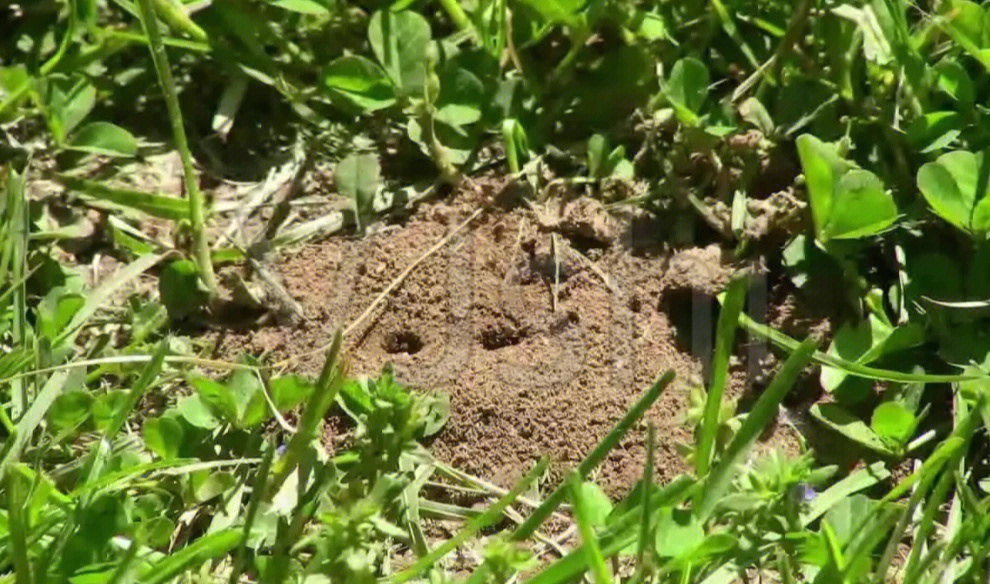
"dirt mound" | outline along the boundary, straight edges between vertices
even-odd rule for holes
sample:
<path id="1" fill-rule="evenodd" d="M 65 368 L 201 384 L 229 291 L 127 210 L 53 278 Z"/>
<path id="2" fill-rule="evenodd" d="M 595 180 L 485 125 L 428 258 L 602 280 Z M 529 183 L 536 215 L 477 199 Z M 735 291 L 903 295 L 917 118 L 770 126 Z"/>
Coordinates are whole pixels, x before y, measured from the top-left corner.
<path id="1" fill-rule="evenodd" d="M 438 458 L 503 485 L 510 485 L 539 455 L 550 454 L 556 463 L 556 477 L 582 459 L 649 384 L 669 368 L 679 376 L 648 415 L 658 425 L 657 474 L 667 480 L 686 469 L 676 444 L 691 441 L 684 419 L 689 385 L 701 380 L 702 364 L 690 354 L 706 355 L 712 334 L 712 297 L 731 273 L 717 245 L 670 253 L 646 229 L 647 243 L 632 238 L 645 229 L 620 225 L 612 241 L 556 236 L 559 273 L 558 306 L 553 311 L 554 256 L 550 237 L 531 210 L 518 208 L 487 213 L 415 270 L 379 311 L 348 339 L 348 351 L 353 373 L 375 374 L 388 362 L 394 363 L 398 377 L 412 386 L 449 393 L 453 417 L 432 446 Z M 337 327 L 348 325 L 406 267 L 472 212 L 478 203 L 468 194 L 454 200 L 423 205 L 406 223 L 360 239 L 339 237 L 292 251 L 274 267 L 289 292 L 304 308 L 308 323 L 296 328 L 271 328 L 220 338 L 218 350 L 225 355 L 244 349 L 276 360 L 308 351 L 326 342 Z M 596 479 L 613 495 L 624 491 L 641 475 L 644 452 L 641 431 L 634 431 L 607 457 Z M 323 357 L 315 355 L 297 362 L 297 369 L 315 374 Z"/>

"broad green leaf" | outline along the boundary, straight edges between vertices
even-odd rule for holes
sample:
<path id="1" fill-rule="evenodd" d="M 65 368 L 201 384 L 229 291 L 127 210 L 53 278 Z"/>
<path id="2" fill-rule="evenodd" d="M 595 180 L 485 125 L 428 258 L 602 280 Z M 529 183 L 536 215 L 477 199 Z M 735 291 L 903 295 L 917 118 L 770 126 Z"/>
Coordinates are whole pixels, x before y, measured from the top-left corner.
<path id="1" fill-rule="evenodd" d="M 93 396 L 86 390 L 74 390 L 62 394 L 55 399 L 48 411 L 47 416 L 48 421 L 58 430 L 67 430 L 75 428 L 81 425 L 89 419 L 93 402 Z"/>
<path id="2" fill-rule="evenodd" d="M 322 16 L 330 15 L 328 9 L 322 4 L 314 0 L 269 0 L 270 4 L 277 7 L 294 12 L 311 15 Z"/>
<path id="3" fill-rule="evenodd" d="M 278 410 L 283 411 L 290 410 L 305 402 L 314 389 L 314 384 L 309 379 L 296 375 L 288 375 L 275 378 L 271 380 L 270 385 L 272 396 L 272 400 Z"/>
<path id="4" fill-rule="evenodd" d="M 899 445 L 903 445 L 910 439 L 914 432 L 917 424 L 917 420 L 914 414 L 898 402 L 891 401 L 880 404 L 873 412 L 870 425 L 873 431 L 883 439 L 888 439 Z"/>
<path id="5" fill-rule="evenodd" d="M 857 494 L 845 498 L 832 507 L 825 515 L 825 519 L 832 528 L 840 543 L 845 544 L 849 543 L 856 534 L 857 527 L 861 526 L 865 518 L 870 517 L 877 503 L 865 495 Z"/>
<path id="6" fill-rule="evenodd" d="M 694 126 L 700 122 L 700 110 L 706 99 L 710 80 L 707 68 L 702 61 L 692 58 L 686 58 L 678 61 L 674 64 L 669 77 L 663 88 L 664 94 L 675 110 L 678 117 L 683 123 Z"/>
<path id="7" fill-rule="evenodd" d="M 588 514 L 587 518 L 593 527 L 600 527 L 604 526 L 607 518 L 611 512 L 613 507 L 610 499 L 595 482 L 587 481 L 583 481 L 580 488 L 582 497 Z"/>
<path id="8" fill-rule="evenodd" d="M 975 91 L 972 79 L 964 67 L 953 59 L 946 58 L 939 62 L 935 69 L 938 76 L 937 81 L 937 87 L 943 92 L 962 104 L 972 104 L 975 98 Z"/>
<path id="9" fill-rule="evenodd" d="M 892 328 L 875 315 L 871 314 L 868 319 L 855 326 L 846 324 L 837 331 L 826 354 L 835 357 L 858 364 L 867 365 L 874 362 L 884 356 L 898 351 L 918 346 L 925 341 L 924 331 L 918 324 L 908 324 Z M 820 377 L 823 388 L 827 391 L 834 392 L 849 378 L 848 372 L 838 368 L 823 366 Z"/>
<path id="10" fill-rule="evenodd" d="M 262 382 L 253 371 L 241 369 L 233 372 L 226 382 L 226 386 L 234 398 L 236 405 L 237 416 L 235 420 L 239 427 L 250 428 L 266 420 L 269 414 L 269 409 L 263 391 Z"/>
<path id="11" fill-rule="evenodd" d="M 195 263 L 190 260 L 176 260 L 167 264 L 161 269 L 158 280 L 159 296 L 162 303 L 166 308 L 170 317 L 174 320 L 182 319 L 202 307 L 208 299 L 208 295 L 200 283 L 199 271 Z"/>
<path id="12" fill-rule="evenodd" d="M 832 12 L 855 23 L 861 31 L 863 39 L 863 53 L 867 60 L 880 65 L 887 65 L 893 58 L 890 44 L 886 38 L 873 10 L 869 5 L 859 8 L 846 4 L 833 9 Z"/>
<path id="13" fill-rule="evenodd" d="M 60 286 L 50 290 L 37 306 L 37 328 L 39 333 L 51 340 L 57 339 L 61 333 L 70 323 L 75 315 L 85 303 L 85 297 L 79 293 L 70 291 Z"/>
<path id="14" fill-rule="evenodd" d="M 209 430 L 217 428 L 220 424 L 210 409 L 198 394 L 194 394 L 183 398 L 179 401 L 176 407 L 178 414 L 192 426 Z"/>
<path id="15" fill-rule="evenodd" d="M 237 396 L 225 385 L 211 379 L 191 375 L 187 381 L 195 388 L 200 399 L 214 414 L 228 423 L 237 424 L 239 411 Z"/>
<path id="16" fill-rule="evenodd" d="M 983 236 L 990 227 L 990 200 L 985 196 L 990 185 L 990 159 L 982 152 L 954 151 L 942 155 L 936 161 L 923 165 L 917 175 L 918 186 L 928 203 L 937 214 L 956 227 L 970 234 Z"/>
<path id="17" fill-rule="evenodd" d="M 77 130 L 70 138 L 68 149 L 109 156 L 131 157 L 137 153 L 137 143 L 134 137 L 129 132 L 114 124 L 105 122 L 93 122 Z"/>
<path id="18" fill-rule="evenodd" d="M 483 106 L 485 99 L 485 91 L 482 82 L 468 69 L 454 66 L 444 68 L 440 75 L 441 89 L 435 105 L 437 109 L 435 119 L 456 129 L 472 124 L 481 119 Z"/>
<path id="19" fill-rule="evenodd" d="M 14 110 L 16 115 L 15 107 L 28 96 L 28 90 L 31 84 L 31 77 L 24 65 L 14 65 L 9 67 L 0 67 L 0 121 L 6 121 L 10 118 L 5 114 L 9 110 Z"/>
<path id="20" fill-rule="evenodd" d="M 428 62 L 428 51 L 431 38 L 430 25 L 424 17 L 412 11 L 393 12 L 388 10 L 374 12 L 370 20 L 368 33 L 371 46 L 377 58 L 402 95 L 423 98 Z"/>
<path id="21" fill-rule="evenodd" d="M 885 192 L 882 182 L 874 173 L 865 170 L 853 169 L 840 178 L 837 192 L 833 200 L 830 216 L 824 230 L 824 239 L 851 239 L 869 236 L 880 232 L 888 227 L 896 220 L 898 213 L 896 205 L 890 195 Z"/>
<path id="22" fill-rule="evenodd" d="M 46 86 L 47 92 L 47 108 L 50 128 L 59 144 L 63 143 L 68 135 L 89 115 L 95 105 L 96 99 L 96 88 L 89 82 L 81 79 L 75 81 L 63 78 L 49 81 Z"/>
<path id="23" fill-rule="evenodd" d="M 797 139 L 797 146 L 806 181 L 817 238 L 824 243 L 832 239 L 858 238 L 876 234 L 890 226 L 897 218 L 897 208 L 891 197 L 886 193 L 880 180 L 871 172 L 859 169 L 852 163 L 840 157 L 834 145 L 825 143 L 810 134 L 804 134 Z"/>
<path id="24" fill-rule="evenodd" d="M 810 410 L 811 415 L 826 426 L 840 433 L 849 439 L 869 449 L 884 455 L 890 455 L 894 454 L 880 438 L 861 420 L 837 404 L 832 403 L 814 404 Z"/>
<path id="25" fill-rule="evenodd" d="M 172 460 L 178 457 L 185 435 L 185 431 L 181 423 L 173 416 L 167 414 L 161 417 L 153 418 L 145 421 L 142 428 L 142 435 L 146 446 L 164 460 Z"/>
<path id="26" fill-rule="evenodd" d="M 119 390 L 114 390 L 101 395 L 97 396 L 92 407 L 93 420 L 97 430 L 104 432 L 110 428 L 112 421 L 129 405 L 129 398 L 127 392 Z"/>
<path id="27" fill-rule="evenodd" d="M 330 94 L 361 110 L 368 112 L 387 108 L 395 103 L 395 90 L 385 73 L 378 65 L 363 57 L 355 55 L 347 55 L 339 58 L 330 63 L 324 70 L 321 77 L 322 85 Z"/>
<path id="28" fill-rule="evenodd" d="M 236 478 L 228 472 L 217 472 L 207 469 L 192 472 L 190 475 L 190 482 L 193 492 L 196 501 L 202 503 L 214 498 L 231 488 L 236 484 Z"/>
<path id="29" fill-rule="evenodd" d="M 964 123 L 963 117 L 959 113 L 952 111 L 939 111 L 924 114 L 913 121 L 909 126 L 906 133 L 908 139 L 923 153 L 944 149 L 950 145 L 958 138 L 962 131 Z"/>
<path id="30" fill-rule="evenodd" d="M 656 526 L 656 552 L 661 557 L 678 559 L 691 555 L 705 540 L 705 534 L 701 524 L 689 510 L 666 508 L 659 513 Z"/>
<path id="31" fill-rule="evenodd" d="M 370 153 L 350 155 L 338 163 L 335 174 L 336 184 L 339 192 L 352 201 L 354 211 L 361 229 L 365 224 L 365 218 L 371 210 L 374 199 L 380 180 L 380 169 L 377 157 Z"/>
<path id="32" fill-rule="evenodd" d="M 537 13 L 543 19 L 545 24 L 550 25 L 570 25 L 575 23 L 585 6 L 587 0 L 522 0 L 523 3 Z"/>

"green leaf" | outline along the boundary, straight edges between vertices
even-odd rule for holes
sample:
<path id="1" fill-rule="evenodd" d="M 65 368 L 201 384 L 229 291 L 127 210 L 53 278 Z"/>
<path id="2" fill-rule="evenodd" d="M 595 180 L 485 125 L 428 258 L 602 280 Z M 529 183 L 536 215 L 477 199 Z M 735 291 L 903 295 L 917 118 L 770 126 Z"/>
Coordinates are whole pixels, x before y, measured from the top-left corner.
<path id="1" fill-rule="evenodd" d="M 195 376 L 189 376 L 188 381 L 195 389 L 199 397 L 211 412 L 226 422 L 232 424 L 237 424 L 239 411 L 237 398 L 227 386 L 211 379 Z"/>
<path id="2" fill-rule="evenodd" d="M 611 512 L 613 507 L 611 500 L 609 498 L 596 483 L 589 481 L 583 481 L 580 486 L 581 496 L 584 502 L 588 521 L 594 527 L 601 527 L 605 525 L 607 518 Z"/>
<path id="3" fill-rule="evenodd" d="M 388 10 L 374 12 L 370 20 L 368 34 L 371 46 L 378 60 L 402 95 L 420 98 L 424 96 L 424 92 L 428 60 L 428 50 L 431 37 L 430 25 L 424 17 L 412 11 L 393 12 Z"/>
<path id="4" fill-rule="evenodd" d="M 226 386 L 235 400 L 237 416 L 235 420 L 237 425 L 242 428 L 250 428 L 266 420 L 269 414 L 269 409 L 263 391 L 262 383 L 255 372 L 248 370 L 241 369 L 234 372 L 226 382 Z"/>
<path id="5" fill-rule="evenodd" d="M 831 403 L 813 405 L 809 412 L 814 418 L 828 427 L 840 433 L 847 438 L 867 448 L 884 455 L 890 455 L 894 454 L 880 438 L 861 420 L 837 404 Z"/>
<path id="6" fill-rule="evenodd" d="M 282 411 L 291 410 L 306 401 L 313 391 L 315 386 L 310 380 L 304 377 L 296 375 L 288 375 L 275 378 L 271 380 L 270 385 L 272 396 L 272 400 L 278 410 Z"/>
<path id="7" fill-rule="evenodd" d="M 51 340 L 57 339 L 62 332 L 85 303 L 85 298 L 81 294 L 70 291 L 60 286 L 50 290 L 40 302 L 37 309 L 37 324 L 38 332 L 43 336 Z"/>
<path id="8" fill-rule="evenodd" d="M 190 483 L 192 487 L 194 497 L 197 502 L 203 503 L 218 496 L 233 487 L 237 482 L 235 477 L 229 473 L 225 472 L 214 472 L 210 470 L 199 470 L 190 474 Z"/>
<path id="9" fill-rule="evenodd" d="M 324 16 L 329 15 L 328 9 L 320 3 L 314 0 L 269 0 L 269 4 L 290 11 L 309 15 Z"/>
<path id="10" fill-rule="evenodd" d="M 435 104 L 436 110 L 435 119 L 456 129 L 475 123 L 481 119 L 485 93 L 483 84 L 474 73 L 462 67 L 452 66 L 444 68 L 440 75 L 440 93 Z"/>
<path id="11" fill-rule="evenodd" d="M 936 83 L 938 88 L 954 100 L 964 105 L 972 104 L 975 99 L 975 91 L 973 81 L 964 67 L 952 58 L 946 58 L 939 62 L 935 69 L 938 76 Z"/>
<path id="12" fill-rule="evenodd" d="M 374 199 L 380 180 L 380 169 L 377 157 L 370 153 L 350 155 L 338 163 L 335 175 L 338 191 L 343 195 L 351 200 L 361 229 L 365 224 L 365 219 L 372 209 Z"/>
<path id="13" fill-rule="evenodd" d="M 825 515 L 824 520 L 828 522 L 839 542 L 844 545 L 850 542 L 856 534 L 857 527 L 861 526 L 865 518 L 872 517 L 877 502 L 862 494 L 856 494 L 843 499 L 830 509 Z"/>
<path id="14" fill-rule="evenodd" d="M 914 432 L 917 424 L 917 420 L 914 414 L 901 404 L 893 401 L 881 403 L 874 411 L 871 420 L 871 429 L 879 436 L 884 439 L 888 439 L 899 445 L 903 445 L 910 439 Z"/>
<path id="15" fill-rule="evenodd" d="M 522 3 L 533 10 L 544 20 L 546 25 L 570 25 L 575 23 L 579 17 L 586 4 L 586 0 L 522 0 Z"/>
<path id="16" fill-rule="evenodd" d="M 173 320 L 181 319 L 191 314 L 206 303 L 208 295 L 200 284 L 199 270 L 194 262 L 190 260 L 175 260 L 165 265 L 159 273 L 159 295 L 162 303 Z"/>
<path id="17" fill-rule="evenodd" d="M 194 394 L 180 399 L 175 409 L 181 417 L 192 426 L 209 430 L 217 428 L 220 424 L 209 407 L 204 402 L 198 394 Z"/>
<path id="18" fill-rule="evenodd" d="M 706 537 L 702 525 L 689 510 L 665 508 L 660 511 L 656 527 L 656 551 L 659 556 L 676 559 L 689 556 L 700 546 L 704 543 Z"/>
<path id="19" fill-rule="evenodd" d="M 178 457 L 185 435 L 185 431 L 181 423 L 174 416 L 166 414 L 160 417 L 146 420 L 142 428 L 142 434 L 146 447 L 165 460 L 172 460 Z"/>
<path id="20" fill-rule="evenodd" d="M 156 217 L 171 220 L 189 220 L 189 202 L 180 198 L 161 194 L 109 186 L 100 182 L 76 178 L 64 175 L 55 175 L 56 180 L 77 194 L 89 200 L 95 200 L 130 209 Z"/>
<path id="21" fill-rule="evenodd" d="M 842 326 L 836 333 L 826 354 L 866 366 L 884 356 L 902 350 L 918 346 L 924 342 L 925 338 L 923 328 L 916 324 L 909 324 L 896 327 L 891 327 L 875 315 L 871 314 L 868 318 L 855 326 L 848 324 Z M 847 371 L 837 368 L 823 366 L 820 377 L 823 388 L 827 391 L 834 392 L 850 377 Z"/>
<path id="22" fill-rule="evenodd" d="M 109 156 L 133 157 L 137 152 L 137 143 L 134 137 L 129 132 L 114 124 L 106 122 L 91 122 L 74 133 L 70 140 L 68 149 Z"/>
<path id="23" fill-rule="evenodd" d="M 47 413 L 48 422 L 59 430 L 71 430 L 85 423 L 89 419 L 94 397 L 89 392 L 82 390 L 74 390 L 62 394 L 55 399 Z"/>
<path id="24" fill-rule="evenodd" d="M 963 117 L 959 113 L 952 111 L 940 111 L 927 113 L 915 119 L 909 126 L 906 133 L 907 138 L 923 153 L 944 149 L 954 142 L 961 133 L 964 123 Z"/>
<path id="25" fill-rule="evenodd" d="M 956 227 L 972 235 L 984 235 L 990 227 L 990 200 L 985 196 L 990 182 L 990 162 L 984 152 L 953 151 L 942 155 L 936 161 L 923 165 L 917 175 L 918 186 L 928 203 L 937 214 Z"/>
<path id="26" fill-rule="evenodd" d="M 825 230 L 825 239 L 851 239 L 873 235 L 882 231 L 888 227 L 896 220 L 898 213 L 894 201 L 885 191 L 882 183 L 876 175 L 869 171 L 854 169 L 842 176 L 839 183 L 837 195 L 834 199 L 830 217 Z"/>
<path id="27" fill-rule="evenodd" d="M 685 124 L 695 126 L 700 122 L 700 110 L 706 99 L 710 82 L 709 73 L 703 62 L 693 58 L 685 58 L 676 62 L 671 71 L 670 76 L 664 85 L 663 91 L 667 99 L 675 109 L 678 118 Z"/>
<path id="28" fill-rule="evenodd" d="M 863 39 L 863 53 L 868 61 L 881 65 L 886 65 L 894 59 L 890 44 L 884 34 L 876 15 L 871 6 L 867 5 L 862 8 L 857 8 L 851 5 L 843 5 L 833 9 L 832 12 L 855 23 L 861 31 Z"/>
<path id="29" fill-rule="evenodd" d="M 205 536 L 151 564 L 141 574 L 140 581 L 146 584 L 162 584 L 169 581 L 186 570 L 196 567 L 210 560 L 224 556 L 238 545 L 241 540 L 241 530 L 232 528 Z"/>
<path id="30" fill-rule="evenodd" d="M 128 406 L 129 401 L 127 392 L 119 390 L 115 390 L 98 396 L 94 401 L 92 408 L 94 423 L 97 429 L 104 432 L 110 427 L 113 420 L 122 410 Z"/>
<path id="31" fill-rule="evenodd" d="M 65 78 L 48 81 L 47 86 L 47 108 L 50 128 L 58 143 L 63 143 L 68 135 L 89 115 L 95 105 L 96 99 L 96 88 L 87 81 L 79 79 L 75 81 Z"/>
<path id="32" fill-rule="evenodd" d="M 353 55 L 347 55 L 339 58 L 330 63 L 324 70 L 321 77 L 322 85 L 330 94 L 363 111 L 369 112 L 391 107 L 395 102 L 395 91 L 384 71 L 377 65 L 364 57 Z"/>
<path id="33" fill-rule="evenodd" d="M 810 134 L 804 134 L 797 139 L 797 148 L 805 176 L 817 237 L 822 242 L 837 239 L 859 238 L 876 234 L 890 226 L 898 218 L 897 206 L 885 191 L 879 178 L 871 172 L 859 169 L 852 163 L 841 158 L 833 145 L 822 142 Z"/>

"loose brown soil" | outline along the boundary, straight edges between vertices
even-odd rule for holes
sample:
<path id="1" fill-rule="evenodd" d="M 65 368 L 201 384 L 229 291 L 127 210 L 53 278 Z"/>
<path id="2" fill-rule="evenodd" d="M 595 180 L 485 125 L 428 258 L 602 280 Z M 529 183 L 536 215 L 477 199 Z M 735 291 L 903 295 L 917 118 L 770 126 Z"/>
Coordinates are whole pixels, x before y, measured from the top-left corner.
<path id="1" fill-rule="evenodd" d="M 687 469 L 678 445 L 690 442 L 690 430 L 684 422 L 690 386 L 701 381 L 704 365 L 691 355 L 709 355 L 714 312 L 712 296 L 734 271 L 717 245 L 678 251 L 667 250 L 647 219 L 600 216 L 587 199 L 559 214 L 555 224 L 559 263 L 559 304 L 553 309 L 554 260 L 548 223 L 530 209 L 494 207 L 416 269 L 387 302 L 348 339 L 347 352 L 353 373 L 375 374 L 390 361 L 402 382 L 451 395 L 452 419 L 432 444 L 433 452 L 442 460 L 507 487 L 544 453 L 554 458 L 555 479 L 585 456 L 640 395 L 664 370 L 673 369 L 678 377 L 648 414 L 658 428 L 656 471 L 660 480 L 668 480 Z M 461 193 L 451 200 L 423 205 L 405 222 L 361 239 L 339 236 L 287 252 L 272 268 L 303 308 L 308 321 L 299 327 L 277 326 L 241 333 L 228 331 L 218 338 L 218 352 L 226 356 L 243 350 L 266 354 L 272 362 L 310 351 L 327 342 L 336 328 L 348 325 L 406 267 L 494 194 L 489 188 L 483 194 Z M 642 428 L 637 428 L 608 455 L 596 478 L 610 494 L 621 494 L 641 475 L 644 452 Z M 296 369 L 315 374 L 323 357 L 317 353 L 296 361 Z M 736 363 L 730 395 L 742 394 L 744 368 Z M 566 229 L 571 208 L 583 218 L 572 230 Z M 788 431 L 776 431 L 774 442 L 787 442 Z"/>

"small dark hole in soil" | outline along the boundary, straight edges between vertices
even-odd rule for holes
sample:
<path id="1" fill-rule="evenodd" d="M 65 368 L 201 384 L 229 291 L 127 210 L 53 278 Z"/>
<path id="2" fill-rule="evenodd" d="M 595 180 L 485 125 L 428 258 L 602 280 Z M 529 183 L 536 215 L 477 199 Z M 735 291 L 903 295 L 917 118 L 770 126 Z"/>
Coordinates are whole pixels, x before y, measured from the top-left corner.
<path id="1" fill-rule="evenodd" d="M 658 309 L 666 313 L 673 329 L 675 342 L 680 350 L 690 354 L 707 364 L 713 346 L 715 328 L 718 316 L 718 304 L 713 296 L 690 288 L 675 288 L 661 292 L 661 298 Z"/>
<path id="2" fill-rule="evenodd" d="M 483 347 L 488 350 L 495 350 L 509 346 L 518 344 L 525 336 L 525 331 L 514 327 L 501 324 L 496 324 L 485 329 L 479 334 L 479 339 Z"/>
<path id="3" fill-rule="evenodd" d="M 410 331 L 400 331 L 389 334 L 386 338 L 384 344 L 384 348 L 389 354 L 406 353 L 411 355 L 416 353 L 424 347 L 424 343 L 418 335 Z"/>

